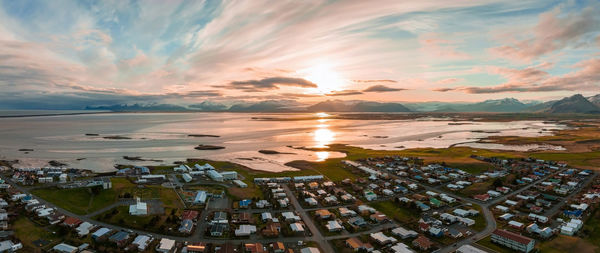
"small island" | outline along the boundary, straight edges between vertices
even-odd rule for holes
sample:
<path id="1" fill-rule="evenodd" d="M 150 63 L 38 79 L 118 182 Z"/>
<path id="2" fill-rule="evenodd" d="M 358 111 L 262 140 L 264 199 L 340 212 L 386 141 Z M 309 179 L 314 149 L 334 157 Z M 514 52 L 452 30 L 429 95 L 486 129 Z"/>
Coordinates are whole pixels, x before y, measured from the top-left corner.
<path id="1" fill-rule="evenodd" d="M 159 162 L 163 162 L 163 160 L 155 159 L 145 159 L 139 156 L 123 156 L 123 159 L 131 161 L 146 161 Z"/>
<path id="2" fill-rule="evenodd" d="M 52 160 L 47 163 L 51 166 L 58 167 L 63 167 L 68 165 L 68 164 L 54 160 Z"/>
<path id="3" fill-rule="evenodd" d="M 294 154 L 296 153 L 285 152 L 281 152 L 273 150 L 260 150 L 257 152 L 264 154 L 270 154 L 268 155 L 277 154 Z"/>
<path id="4" fill-rule="evenodd" d="M 216 135 L 204 134 L 188 134 L 188 137 L 209 137 L 218 138 L 221 136 Z"/>
<path id="5" fill-rule="evenodd" d="M 125 140 L 132 139 L 132 138 L 124 136 L 120 136 L 117 135 L 113 136 L 108 136 L 102 137 L 105 139 L 120 140 Z"/>
<path id="6" fill-rule="evenodd" d="M 388 136 L 372 136 L 372 138 L 383 139 L 388 138 Z"/>
<path id="7" fill-rule="evenodd" d="M 222 146 L 210 145 L 201 144 L 195 147 L 196 150 L 218 150 L 226 148 Z"/>
<path id="8" fill-rule="evenodd" d="M 93 133 L 86 133 L 85 136 L 99 136 L 99 134 Z"/>
<path id="9" fill-rule="evenodd" d="M 18 151 L 26 152 L 30 152 L 35 150 L 33 149 L 21 148 L 23 149 L 19 149 Z"/>

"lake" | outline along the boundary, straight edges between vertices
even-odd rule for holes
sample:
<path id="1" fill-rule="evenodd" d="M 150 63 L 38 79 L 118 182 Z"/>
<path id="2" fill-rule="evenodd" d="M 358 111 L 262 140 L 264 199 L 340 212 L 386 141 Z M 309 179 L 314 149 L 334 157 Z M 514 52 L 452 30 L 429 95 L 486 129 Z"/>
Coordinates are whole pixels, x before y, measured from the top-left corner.
<path id="1" fill-rule="evenodd" d="M 398 150 L 407 148 L 424 147 L 444 148 L 453 145 L 512 150 L 551 149 L 561 149 L 554 146 L 508 146 L 490 143 L 476 143 L 480 139 L 493 135 L 539 136 L 552 134 L 552 130 L 567 128 L 563 125 L 538 121 L 484 122 L 461 121 L 457 123 L 448 119 L 430 117 L 411 120 L 346 120 L 334 119 L 328 114 L 289 114 L 211 113 L 104 113 L 100 114 L 67 115 L 11 118 L 0 118 L 0 159 L 20 159 L 20 166 L 45 166 L 50 159 L 64 162 L 73 167 L 89 169 L 100 172 L 113 171 L 116 164 L 157 165 L 163 164 L 167 165 L 190 158 L 201 158 L 230 161 L 242 164 L 254 169 L 274 172 L 294 169 L 283 164 L 295 160 L 322 161 L 328 158 L 345 157 L 341 152 L 315 152 L 300 149 L 296 147 L 324 147 L 335 142 L 374 149 Z M 218 150 L 197 150 L 193 148 L 200 144 L 226 147 Z M 137 157 L 162 161 L 127 161 L 123 156 Z M 262 154 L 258 150 L 273 150 L 286 154 Z M 193 137 L 188 135 L 215 135 L 220 137 Z M 257 120 L 265 117 L 283 120 Z M 288 120 L 293 118 L 306 118 L 306 120 Z"/>

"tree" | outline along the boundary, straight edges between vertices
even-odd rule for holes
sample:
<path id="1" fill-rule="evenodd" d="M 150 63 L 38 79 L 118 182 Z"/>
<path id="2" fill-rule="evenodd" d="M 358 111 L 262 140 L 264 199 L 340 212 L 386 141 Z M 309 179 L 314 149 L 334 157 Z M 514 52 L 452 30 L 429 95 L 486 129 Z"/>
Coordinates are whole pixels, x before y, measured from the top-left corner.
<path id="1" fill-rule="evenodd" d="M 503 183 L 501 179 L 500 178 L 496 178 L 493 183 L 493 186 L 496 187 L 502 187 L 503 185 Z"/>
<path id="2" fill-rule="evenodd" d="M 99 185 L 91 187 L 91 192 L 93 196 L 94 194 L 94 196 L 99 194 L 102 190 L 103 189 L 102 186 Z"/>

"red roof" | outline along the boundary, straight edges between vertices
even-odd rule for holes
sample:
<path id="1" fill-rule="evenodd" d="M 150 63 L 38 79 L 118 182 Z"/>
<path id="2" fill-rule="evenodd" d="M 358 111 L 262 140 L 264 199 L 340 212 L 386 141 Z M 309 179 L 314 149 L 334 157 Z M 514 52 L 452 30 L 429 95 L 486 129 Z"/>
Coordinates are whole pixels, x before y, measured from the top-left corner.
<path id="1" fill-rule="evenodd" d="M 473 198 L 484 201 L 488 200 L 490 198 L 489 194 L 485 193 L 487 194 L 475 195 Z"/>
<path id="2" fill-rule="evenodd" d="M 526 245 L 530 243 L 533 239 L 514 233 L 505 230 L 497 229 L 492 233 L 494 234 L 504 238 L 506 238 L 510 240 L 515 241 L 519 243 L 524 244 Z"/>
<path id="3" fill-rule="evenodd" d="M 419 223 L 419 225 L 420 229 L 424 231 L 429 229 L 430 225 L 429 227 L 429 224 L 425 223 Z"/>
<path id="4" fill-rule="evenodd" d="M 74 226 L 79 224 L 83 222 L 81 220 L 74 217 L 68 217 L 64 220 L 64 224 L 70 226 Z"/>
<path id="5" fill-rule="evenodd" d="M 195 219 L 198 215 L 199 214 L 198 211 L 191 210 L 187 210 L 183 212 L 182 217 L 183 220 L 191 220 Z"/>
<path id="6" fill-rule="evenodd" d="M 420 235 L 413 241 L 413 245 L 414 245 L 426 250 L 430 248 L 433 244 L 428 238 L 422 235 Z"/>

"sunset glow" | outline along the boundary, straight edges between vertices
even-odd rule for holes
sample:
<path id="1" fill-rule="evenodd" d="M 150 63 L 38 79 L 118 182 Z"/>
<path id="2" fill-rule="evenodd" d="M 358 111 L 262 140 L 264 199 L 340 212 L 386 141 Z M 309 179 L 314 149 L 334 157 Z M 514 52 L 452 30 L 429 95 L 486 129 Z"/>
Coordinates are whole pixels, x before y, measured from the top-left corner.
<path id="1" fill-rule="evenodd" d="M 18 1 L 0 0 L 0 63 L 1 109 L 53 109 L 70 110 L 127 105 L 165 104 L 203 111 L 226 110 L 236 103 L 241 106 L 268 101 L 298 108 L 328 100 L 394 102 L 477 102 L 494 99 L 513 98 L 523 101 L 547 101 L 577 94 L 592 96 L 600 89 L 600 18 L 598 1 L 555 1 L 535 0 L 513 1 L 399 1 L 395 0 L 369 1 L 155 1 L 143 4 L 94 1 L 83 4 L 79 1 Z"/>
<path id="2" fill-rule="evenodd" d="M 319 64 L 315 66 L 310 68 L 305 71 L 307 74 L 304 78 L 314 83 L 318 86 L 316 89 L 316 94 L 327 94 L 332 92 L 337 91 L 343 90 L 346 85 L 346 81 L 334 70 L 330 66 L 326 64 Z"/>

